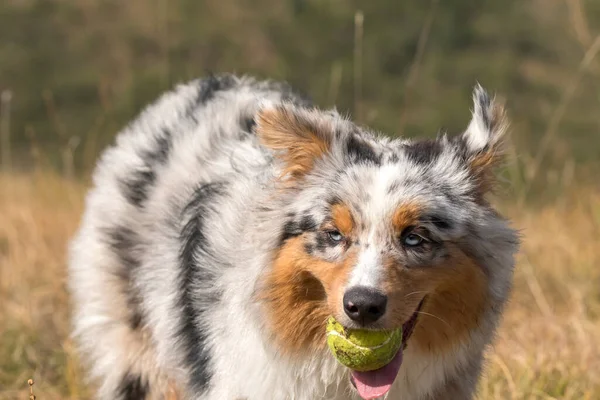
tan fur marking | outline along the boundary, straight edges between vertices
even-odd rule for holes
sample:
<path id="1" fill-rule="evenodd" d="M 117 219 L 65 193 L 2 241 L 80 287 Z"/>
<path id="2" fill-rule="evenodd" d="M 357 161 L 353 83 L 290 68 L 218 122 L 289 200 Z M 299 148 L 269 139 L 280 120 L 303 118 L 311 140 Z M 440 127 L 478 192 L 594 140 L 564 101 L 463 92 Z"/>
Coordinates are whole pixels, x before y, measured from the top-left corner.
<path id="1" fill-rule="evenodd" d="M 471 330 L 475 328 L 487 302 L 487 279 L 481 268 L 471 259 L 459 250 L 454 249 L 447 265 L 440 266 L 442 275 L 438 278 L 442 281 L 428 298 L 422 311 L 436 317 L 421 314 L 415 330 L 415 341 L 420 348 L 434 353 L 447 350 L 459 342 L 465 339 Z"/>
<path id="2" fill-rule="evenodd" d="M 404 228 L 413 225 L 417 222 L 420 215 L 422 209 L 420 205 L 416 203 L 409 202 L 401 205 L 395 212 L 392 217 L 392 224 L 394 228 L 394 232 L 397 234 L 400 234 Z"/>
<path id="3" fill-rule="evenodd" d="M 337 204 L 332 207 L 331 211 L 333 222 L 338 230 L 345 236 L 350 236 L 353 232 L 355 224 L 351 213 L 349 208 L 344 204 Z"/>
<path id="4" fill-rule="evenodd" d="M 311 170 L 316 160 L 329 150 L 331 143 L 328 136 L 319 130 L 323 130 L 327 127 L 312 127 L 302 121 L 291 111 L 283 107 L 264 110 L 257 115 L 257 133 L 262 143 L 267 147 L 282 153 L 281 158 L 285 164 L 283 174 L 298 178 Z"/>
<path id="5" fill-rule="evenodd" d="M 326 344 L 325 333 L 326 322 L 329 316 L 341 314 L 343 287 L 356 260 L 356 253 L 351 253 L 339 264 L 327 262 L 313 257 L 305 252 L 302 237 L 297 237 L 287 241 L 277 254 L 271 270 L 266 277 L 265 285 L 257 298 L 264 302 L 268 312 L 270 326 L 274 336 L 281 345 L 281 350 L 288 354 L 324 348 Z"/>
<path id="6" fill-rule="evenodd" d="M 434 290 L 436 286 L 435 278 L 430 271 L 425 271 L 424 268 L 406 268 L 400 265 L 393 258 L 389 257 L 383 261 L 386 274 L 386 278 L 382 285 L 382 289 L 388 296 L 388 304 L 383 323 L 389 328 L 395 328 L 401 325 L 411 317 L 420 302 L 426 295 Z"/>
<path id="7" fill-rule="evenodd" d="M 399 325 L 407 321 L 414 312 L 421 300 L 428 296 L 419 316 L 417 325 L 411 339 L 412 345 L 418 346 L 421 350 L 436 353 L 448 350 L 465 338 L 472 329 L 476 327 L 481 314 L 485 308 L 487 299 L 487 278 L 479 266 L 457 247 L 452 247 L 446 264 L 411 268 L 403 268 L 390 259 L 386 261 L 385 265 L 388 272 L 384 288 L 388 295 L 388 312 L 385 323 L 391 327 Z"/>
<path id="8" fill-rule="evenodd" d="M 170 381 L 169 381 L 167 385 L 166 394 L 165 392 L 164 399 L 167 400 L 178 400 L 182 398 L 180 394 L 176 384 L 174 382 Z"/>
<path id="9" fill-rule="evenodd" d="M 492 191 L 496 185 L 496 178 L 494 172 L 495 168 L 501 163 L 503 156 L 491 150 L 484 153 L 479 154 L 471 160 L 469 166 L 473 175 L 475 176 L 477 184 L 476 191 L 477 199 L 482 201 L 486 194 Z"/>

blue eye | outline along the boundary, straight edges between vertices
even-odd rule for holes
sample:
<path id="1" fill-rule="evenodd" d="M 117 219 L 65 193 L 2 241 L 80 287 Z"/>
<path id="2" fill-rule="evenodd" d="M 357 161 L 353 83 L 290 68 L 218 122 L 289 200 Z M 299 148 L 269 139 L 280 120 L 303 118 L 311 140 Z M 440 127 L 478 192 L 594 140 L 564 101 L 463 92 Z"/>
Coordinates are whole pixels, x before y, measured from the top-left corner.
<path id="1" fill-rule="evenodd" d="M 403 239 L 404 246 L 405 245 L 409 247 L 414 247 L 418 246 L 422 244 L 424 240 L 423 237 L 413 233 L 406 235 Z"/>
<path id="2" fill-rule="evenodd" d="M 341 242 L 344 238 L 342 234 L 338 231 L 331 231 L 327 232 L 328 237 L 334 242 Z"/>

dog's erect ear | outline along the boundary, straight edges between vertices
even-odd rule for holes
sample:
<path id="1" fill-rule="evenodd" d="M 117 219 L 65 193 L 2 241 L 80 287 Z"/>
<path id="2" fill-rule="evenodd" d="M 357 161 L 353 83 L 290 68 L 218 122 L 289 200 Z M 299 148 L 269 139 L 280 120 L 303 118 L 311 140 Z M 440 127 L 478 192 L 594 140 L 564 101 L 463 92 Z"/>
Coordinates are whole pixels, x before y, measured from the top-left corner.
<path id="1" fill-rule="evenodd" d="M 473 93 L 474 106 L 472 119 L 467 129 L 461 137 L 466 153 L 466 159 L 478 185 L 478 194 L 483 195 L 489 191 L 494 185 L 494 168 L 502 162 L 504 153 L 503 144 L 503 138 L 508 126 L 503 107 L 492 99 L 481 86 L 477 85 Z"/>
<path id="2" fill-rule="evenodd" d="M 486 152 L 492 150 L 498 150 L 501 145 L 503 136 L 507 128 L 504 113 L 503 107 L 495 102 L 481 86 L 477 85 L 474 90 L 473 95 L 474 106 L 472 119 L 467 129 L 463 135 L 464 140 L 468 150 L 472 153 L 477 153 Z"/>
<path id="3" fill-rule="evenodd" d="M 299 178 L 311 171 L 316 161 L 322 157 L 331 150 L 333 138 L 333 125 L 331 120 L 318 115 L 310 110 L 302 109 L 296 109 L 292 106 L 283 105 L 265 106 L 258 112 L 256 131 L 263 145 L 274 151 L 276 155 L 283 163 L 282 175 L 292 178 Z"/>

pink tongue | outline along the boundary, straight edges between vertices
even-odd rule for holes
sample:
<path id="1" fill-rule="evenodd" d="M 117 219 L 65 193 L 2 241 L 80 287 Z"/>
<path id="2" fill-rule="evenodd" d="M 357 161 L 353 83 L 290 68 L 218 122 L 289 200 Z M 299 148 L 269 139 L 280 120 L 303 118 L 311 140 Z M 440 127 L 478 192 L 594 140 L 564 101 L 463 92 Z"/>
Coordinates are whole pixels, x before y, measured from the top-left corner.
<path id="1" fill-rule="evenodd" d="M 353 379 L 360 396 L 364 399 L 367 400 L 375 399 L 384 395 L 389 391 L 397 375 L 402 363 L 402 349 L 400 349 L 392 361 L 382 368 L 376 370 L 363 372 L 355 371 L 351 371 Z"/>

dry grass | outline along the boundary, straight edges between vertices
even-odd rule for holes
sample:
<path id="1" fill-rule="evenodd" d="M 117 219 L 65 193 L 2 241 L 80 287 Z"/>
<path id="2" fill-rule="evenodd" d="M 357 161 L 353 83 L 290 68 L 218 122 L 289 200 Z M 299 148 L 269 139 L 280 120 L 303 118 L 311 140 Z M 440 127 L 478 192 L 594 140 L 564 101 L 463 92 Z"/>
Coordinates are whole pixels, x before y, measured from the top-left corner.
<path id="1" fill-rule="evenodd" d="M 27 379 L 33 377 L 36 383 L 36 395 L 41 399 L 88 398 L 82 383 L 83 379 L 68 337 L 68 298 L 65 287 L 65 253 L 67 240 L 76 227 L 82 207 L 83 192 L 81 187 L 49 174 L 32 176 L 0 176 L 0 399 L 28 399 L 30 394 Z"/>
<path id="2" fill-rule="evenodd" d="M 525 238 L 516 278 L 514 295 L 494 350 L 490 354 L 486 377 L 482 381 L 480 399 L 600 399 L 600 193 L 587 190 L 577 190 L 575 195 L 555 205 L 532 210 L 506 205 L 505 211 L 523 231 Z M 82 207 L 83 187 L 50 174 L 0 176 L 0 399 L 29 399 L 28 378 L 33 377 L 36 383 L 36 394 L 39 399 L 89 398 L 68 334 L 68 298 L 65 291 L 65 244 L 76 227 Z"/>

